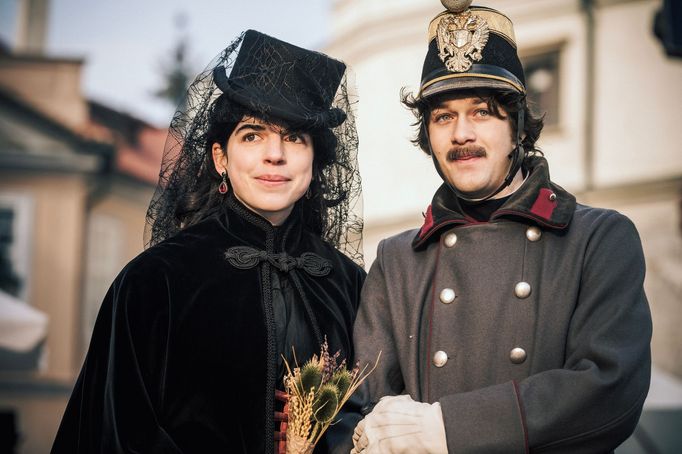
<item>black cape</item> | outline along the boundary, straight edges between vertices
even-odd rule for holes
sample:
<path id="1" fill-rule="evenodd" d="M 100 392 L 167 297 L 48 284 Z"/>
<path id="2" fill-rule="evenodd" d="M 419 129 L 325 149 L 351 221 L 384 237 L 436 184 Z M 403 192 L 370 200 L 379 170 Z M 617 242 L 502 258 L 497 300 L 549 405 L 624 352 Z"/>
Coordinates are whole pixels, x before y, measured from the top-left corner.
<path id="1" fill-rule="evenodd" d="M 230 196 L 223 213 L 185 229 L 173 237 L 141 253 L 124 268 L 113 283 L 102 303 L 86 359 L 61 423 L 52 453 L 271 453 L 274 446 L 274 389 L 283 389 L 281 361 L 282 342 L 294 339 L 299 363 L 310 352 L 317 352 L 325 335 L 332 353 L 340 349 L 342 357 L 352 360 L 351 332 L 365 271 L 305 227 L 297 207 L 282 226 L 275 228 Z M 277 295 L 285 295 L 290 310 L 292 293 L 296 304 L 293 328 L 283 332 L 280 327 L 290 326 L 276 318 L 292 312 L 283 309 Z M 299 329 L 305 329 L 306 336 L 295 335 Z M 325 441 L 316 452 L 326 450 Z"/>

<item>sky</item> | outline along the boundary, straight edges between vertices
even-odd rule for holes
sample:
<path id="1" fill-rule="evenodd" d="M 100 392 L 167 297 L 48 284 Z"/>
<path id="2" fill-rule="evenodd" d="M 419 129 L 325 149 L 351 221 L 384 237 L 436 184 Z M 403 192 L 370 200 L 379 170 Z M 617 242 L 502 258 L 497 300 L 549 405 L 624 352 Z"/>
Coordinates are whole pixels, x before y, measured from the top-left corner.
<path id="1" fill-rule="evenodd" d="M 254 1 L 212 0 L 48 0 L 48 27 L 45 52 L 51 57 L 84 58 L 82 89 L 87 97 L 128 113 L 159 127 L 167 127 L 174 109 L 169 103 L 154 96 L 154 92 L 162 83 L 162 65 L 171 58 L 171 53 L 182 36 L 186 36 L 189 44 L 189 62 L 195 73 L 199 72 L 242 31 L 252 28 L 302 47 L 320 49 L 326 41 L 332 0 L 272 0 Z M 20 0 L 0 0 L 0 39 L 12 47 L 16 31 L 16 13 Z"/>

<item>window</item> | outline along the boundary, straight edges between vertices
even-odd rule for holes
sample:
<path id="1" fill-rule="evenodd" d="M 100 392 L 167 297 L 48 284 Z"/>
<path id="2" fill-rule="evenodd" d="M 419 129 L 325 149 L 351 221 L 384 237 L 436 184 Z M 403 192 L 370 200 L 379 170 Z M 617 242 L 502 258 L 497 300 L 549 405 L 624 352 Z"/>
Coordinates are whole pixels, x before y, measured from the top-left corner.
<path id="1" fill-rule="evenodd" d="M 28 301 L 29 285 L 29 267 L 31 250 L 30 249 L 32 231 L 33 205 L 33 200 L 29 195 L 17 193 L 0 193 L 0 289 L 24 301 Z"/>
<path id="2" fill-rule="evenodd" d="M 553 49 L 531 54 L 521 59 L 525 71 L 528 101 L 532 112 L 540 115 L 545 114 L 544 122 L 546 126 L 551 126 L 558 125 L 560 120 L 559 115 L 559 82 L 560 47 L 554 47 Z"/>
<path id="3" fill-rule="evenodd" d="M 0 207 L 0 289 L 13 296 L 17 296 L 21 285 L 21 280 L 16 271 L 10 256 L 10 248 L 13 242 L 13 238 L 14 210 L 4 207 Z"/>
<path id="4" fill-rule="evenodd" d="M 2 308 L 0 334 L 3 335 L 0 344 L 0 371 L 27 371 L 39 369 L 45 366 L 43 345 L 47 327 L 47 316 L 28 305 L 29 281 L 30 246 L 32 242 L 33 198 L 28 194 L 0 192 L 0 301 Z"/>

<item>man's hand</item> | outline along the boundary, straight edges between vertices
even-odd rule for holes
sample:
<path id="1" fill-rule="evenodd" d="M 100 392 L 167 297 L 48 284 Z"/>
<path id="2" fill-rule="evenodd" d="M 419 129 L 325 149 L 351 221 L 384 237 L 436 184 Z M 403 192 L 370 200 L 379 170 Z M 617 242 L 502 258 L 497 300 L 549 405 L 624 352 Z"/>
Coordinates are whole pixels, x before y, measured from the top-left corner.
<path id="1" fill-rule="evenodd" d="M 409 395 L 383 397 L 370 413 L 356 426 L 353 437 L 354 448 L 350 454 L 403 453 L 418 454 L 422 453 L 437 454 L 447 454 L 446 436 L 440 404 L 438 403 L 430 404 L 413 401 Z"/>

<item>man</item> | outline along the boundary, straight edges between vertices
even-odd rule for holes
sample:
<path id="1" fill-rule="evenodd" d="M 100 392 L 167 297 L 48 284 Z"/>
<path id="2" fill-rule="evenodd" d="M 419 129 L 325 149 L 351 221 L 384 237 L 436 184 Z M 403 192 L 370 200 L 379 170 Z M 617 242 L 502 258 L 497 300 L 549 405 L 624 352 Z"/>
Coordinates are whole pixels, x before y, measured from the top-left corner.
<path id="1" fill-rule="evenodd" d="M 356 453 L 395 452 L 423 453 L 610 452 L 633 432 L 649 387 L 651 319 L 643 287 L 644 261 L 637 230 L 628 219 L 615 211 L 578 205 L 574 196 L 549 180 L 548 164 L 535 146 L 543 123 L 527 108 L 524 73 L 517 55 L 512 22 L 498 11 L 482 7 L 467 7 L 471 1 L 435 16 L 429 27 L 429 46 L 418 96 L 405 96 L 403 102 L 415 111 L 420 125 L 415 141 L 431 157 L 444 183 L 435 194 L 422 227 L 382 241 L 364 287 L 353 339 L 359 362 L 370 363 L 381 349 L 381 362 L 366 382 L 369 402 L 353 436 Z"/>

